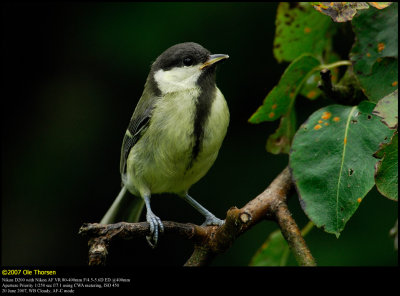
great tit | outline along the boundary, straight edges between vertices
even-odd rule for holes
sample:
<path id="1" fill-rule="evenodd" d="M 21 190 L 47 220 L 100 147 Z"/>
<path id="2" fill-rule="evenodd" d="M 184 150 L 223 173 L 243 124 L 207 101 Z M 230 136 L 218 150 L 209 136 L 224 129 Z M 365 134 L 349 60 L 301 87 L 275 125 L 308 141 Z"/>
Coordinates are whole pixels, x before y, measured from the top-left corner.
<path id="1" fill-rule="evenodd" d="M 173 46 L 164 51 L 153 63 L 145 84 L 143 93 L 134 111 L 123 139 L 120 160 L 120 171 L 122 182 L 122 189 L 100 223 L 105 224 L 113 223 L 123 220 L 129 222 L 138 222 L 144 204 L 147 208 L 146 219 L 150 226 L 150 235 L 146 237 L 151 247 L 157 246 L 159 234 L 164 231 L 162 221 L 151 211 L 150 200 L 152 194 L 173 193 L 183 198 L 205 217 L 204 225 L 222 225 L 223 221 L 216 217 L 187 194 L 189 188 L 203 177 L 214 163 L 228 128 L 229 120 L 229 111 L 224 96 L 215 84 L 216 64 L 228 58 L 226 54 L 212 54 L 199 44 L 192 42 L 185 42 Z"/>

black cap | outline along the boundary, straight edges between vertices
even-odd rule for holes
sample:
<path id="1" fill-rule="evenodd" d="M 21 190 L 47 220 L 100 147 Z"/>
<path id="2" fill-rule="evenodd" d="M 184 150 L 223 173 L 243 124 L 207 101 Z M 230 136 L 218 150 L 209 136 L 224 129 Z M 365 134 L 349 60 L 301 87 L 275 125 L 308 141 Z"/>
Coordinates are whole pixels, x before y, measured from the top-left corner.
<path id="1" fill-rule="evenodd" d="M 186 42 L 172 46 L 163 52 L 157 59 L 153 64 L 152 68 L 154 72 L 160 69 L 165 71 L 170 69 L 174 67 L 180 67 L 201 64 L 205 63 L 208 59 L 211 53 L 201 45 L 193 42 Z"/>

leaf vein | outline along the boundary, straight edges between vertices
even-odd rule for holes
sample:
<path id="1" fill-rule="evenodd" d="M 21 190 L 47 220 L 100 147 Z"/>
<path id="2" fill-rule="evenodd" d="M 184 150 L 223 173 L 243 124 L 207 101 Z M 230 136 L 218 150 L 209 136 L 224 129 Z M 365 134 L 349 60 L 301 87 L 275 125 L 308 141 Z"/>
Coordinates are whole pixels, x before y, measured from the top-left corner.
<path id="1" fill-rule="evenodd" d="M 337 186 L 336 191 L 337 189 L 336 202 L 336 230 L 340 229 L 339 228 L 339 192 L 344 162 L 346 151 L 346 146 L 347 146 L 344 140 L 343 141 L 343 149 L 341 162 L 338 180 Z M 351 110 L 348 117 L 346 125 L 345 130 L 344 138 L 347 139 L 348 132 L 349 128 L 350 119 L 352 116 L 352 115 L 357 107 L 358 106 L 354 106 Z"/>

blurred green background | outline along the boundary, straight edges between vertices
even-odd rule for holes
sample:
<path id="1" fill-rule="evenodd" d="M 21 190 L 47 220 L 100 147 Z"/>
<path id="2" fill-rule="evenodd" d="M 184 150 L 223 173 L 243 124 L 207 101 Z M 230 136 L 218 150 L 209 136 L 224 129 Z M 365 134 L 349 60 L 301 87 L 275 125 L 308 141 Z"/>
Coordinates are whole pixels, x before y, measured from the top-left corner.
<path id="1" fill-rule="evenodd" d="M 83 222 L 98 222 L 120 190 L 119 161 L 122 139 L 132 113 L 141 93 L 152 61 L 167 48 L 177 43 L 188 41 L 198 42 L 212 52 L 230 54 L 230 59 L 218 67 L 217 83 L 227 99 L 231 114 L 229 130 L 216 163 L 205 177 L 191 188 L 191 195 L 221 219 L 231 206 L 241 207 L 261 192 L 287 164 L 287 155 L 276 156 L 265 152 L 266 138 L 278 127 L 278 121 L 251 126 L 247 121 L 279 79 L 287 65 L 277 63 L 272 54 L 276 3 L 120 3 L 20 4 L 2 4 L 3 46 L 2 63 L 3 79 L 2 112 L 2 265 L 33 265 L 82 266 L 87 264 L 87 241 L 77 234 Z M 364 200 L 339 238 L 315 228 L 305 238 L 319 265 L 397 265 L 397 253 L 388 234 L 397 217 L 397 203 L 381 197 L 374 188 Z M 178 237 L 163 236 L 157 249 L 151 250 L 144 239 L 114 242 L 111 247 L 108 264 L 113 265 L 182 265 L 192 252 L 192 244 Z M 262 222 L 238 239 L 228 251 L 215 259 L 213 265 L 247 265 L 255 252 L 277 225 L 272 222 Z M 153 211 L 164 220 L 201 223 L 203 218 L 185 202 L 174 196 L 156 196 L 152 200 Z M 303 122 L 313 111 L 331 102 L 321 98 L 313 102 L 301 97 L 296 102 L 299 123 Z M 288 204 L 300 228 L 308 221 L 300 207 L 297 197 L 293 192 Z M 335 45 L 343 55 L 351 47 L 351 38 L 338 38 Z M 296 264 L 292 257 L 289 264 Z"/>

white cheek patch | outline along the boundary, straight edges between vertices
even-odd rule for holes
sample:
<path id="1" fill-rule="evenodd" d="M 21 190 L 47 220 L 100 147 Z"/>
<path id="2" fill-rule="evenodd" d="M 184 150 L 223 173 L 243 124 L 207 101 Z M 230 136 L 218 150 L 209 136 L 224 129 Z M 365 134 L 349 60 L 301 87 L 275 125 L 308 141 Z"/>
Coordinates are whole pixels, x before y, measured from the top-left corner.
<path id="1" fill-rule="evenodd" d="M 170 70 L 165 71 L 161 69 L 154 73 L 154 78 L 157 84 L 162 93 L 166 94 L 167 93 L 186 90 L 187 89 L 195 88 L 197 87 L 196 83 L 198 79 L 202 72 L 199 66 L 195 66 L 185 67 L 180 67 L 174 68 Z"/>

